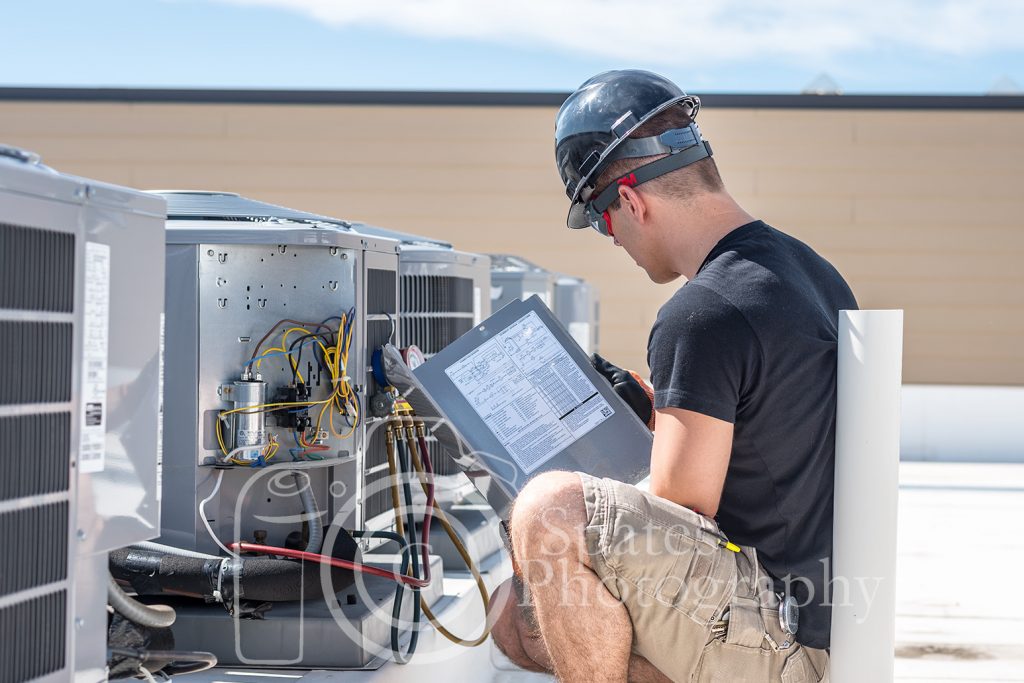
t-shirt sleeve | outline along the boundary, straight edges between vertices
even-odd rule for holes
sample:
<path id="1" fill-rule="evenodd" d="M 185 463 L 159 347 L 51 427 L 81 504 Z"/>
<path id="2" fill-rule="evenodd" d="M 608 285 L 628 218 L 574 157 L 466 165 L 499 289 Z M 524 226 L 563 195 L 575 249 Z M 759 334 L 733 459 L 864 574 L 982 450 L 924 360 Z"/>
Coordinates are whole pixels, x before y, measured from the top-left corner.
<path id="1" fill-rule="evenodd" d="M 755 333 L 740 311 L 732 304 L 713 291 L 696 283 L 688 283 L 662 307 L 651 333 L 648 345 L 648 359 L 653 387 L 655 408 L 673 407 L 689 410 L 734 423 L 737 410 L 751 386 L 761 358 L 760 346 Z"/>

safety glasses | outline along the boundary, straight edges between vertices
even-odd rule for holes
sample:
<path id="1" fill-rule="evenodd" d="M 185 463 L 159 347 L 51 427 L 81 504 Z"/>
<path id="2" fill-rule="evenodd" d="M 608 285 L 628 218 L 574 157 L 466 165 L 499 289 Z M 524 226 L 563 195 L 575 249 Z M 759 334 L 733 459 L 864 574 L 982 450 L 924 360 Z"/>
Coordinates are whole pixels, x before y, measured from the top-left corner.
<path id="1" fill-rule="evenodd" d="M 600 234 L 607 237 L 614 237 L 609 210 L 598 211 L 594 206 L 592 202 L 588 202 L 585 206 L 587 219 L 591 228 L 595 230 Z"/>
<path id="2" fill-rule="evenodd" d="M 571 205 L 567 223 L 570 228 L 583 228 L 588 225 L 602 235 L 614 237 L 609 212 L 609 208 L 618 197 L 620 186 L 635 187 L 653 179 L 711 156 L 712 152 L 710 145 L 705 141 L 700 141 L 695 144 L 675 151 L 669 155 L 643 165 L 616 179 L 595 196 L 590 192 L 585 190 L 579 199 Z M 699 140 L 693 132 L 688 129 L 679 129 L 691 133 L 691 140 Z M 669 131 L 661 135 L 677 134 L 681 131 Z"/>

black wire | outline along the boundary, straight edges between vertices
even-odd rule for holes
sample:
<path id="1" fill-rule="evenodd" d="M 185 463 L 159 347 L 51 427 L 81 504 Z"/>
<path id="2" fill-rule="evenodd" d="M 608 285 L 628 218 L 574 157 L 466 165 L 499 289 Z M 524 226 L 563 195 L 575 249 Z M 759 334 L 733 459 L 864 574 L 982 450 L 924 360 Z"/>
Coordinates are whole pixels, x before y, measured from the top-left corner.
<path id="1" fill-rule="evenodd" d="M 396 587 L 390 631 L 390 639 L 391 647 L 396 663 L 404 665 L 410 661 L 418 641 L 420 617 L 420 593 L 418 588 L 412 588 L 415 602 L 413 614 L 412 629 L 408 651 L 403 655 L 400 645 L 400 633 L 401 612 L 405 587 L 400 581 Z M 397 533 L 386 531 L 356 531 L 351 534 L 355 538 L 367 537 L 388 539 L 398 544 L 401 550 L 402 558 L 400 573 L 405 574 L 408 570 L 410 562 L 410 548 L 407 540 Z"/>
<path id="2" fill-rule="evenodd" d="M 306 339 L 319 337 L 325 341 L 325 345 L 330 346 L 336 342 L 328 336 L 322 333 L 310 333 L 296 338 L 290 345 L 287 355 L 291 355 L 294 351 L 296 345 L 300 344 L 297 357 L 294 358 L 295 362 L 291 367 L 293 383 L 297 382 L 297 369 L 301 364 L 301 360 L 303 349 L 301 342 Z M 314 358 L 317 362 L 318 372 L 323 368 L 326 363 L 325 358 L 321 363 L 321 359 L 317 357 L 316 349 L 314 347 Z"/>

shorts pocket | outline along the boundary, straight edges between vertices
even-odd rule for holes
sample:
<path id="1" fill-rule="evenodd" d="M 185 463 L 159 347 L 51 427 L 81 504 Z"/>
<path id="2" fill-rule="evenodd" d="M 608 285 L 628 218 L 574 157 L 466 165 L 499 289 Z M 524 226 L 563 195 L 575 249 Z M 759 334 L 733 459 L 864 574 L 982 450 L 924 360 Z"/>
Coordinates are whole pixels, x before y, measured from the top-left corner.
<path id="1" fill-rule="evenodd" d="M 666 529 L 656 524 L 647 526 L 646 530 L 637 533 L 634 525 L 635 538 L 628 539 L 626 529 L 631 525 L 619 519 L 616 524 L 615 542 L 609 548 L 609 564 L 613 565 L 618 576 L 629 583 L 645 597 L 654 599 L 681 612 L 699 624 L 707 625 L 719 618 L 734 589 L 728 561 L 721 550 L 695 540 L 689 536 Z"/>
<path id="2" fill-rule="evenodd" d="M 781 679 L 782 683 L 821 683 L 824 674 L 819 675 L 812 664 L 804 648 L 800 647 L 787 658 L 783 667 L 781 675 Z"/>
<path id="3" fill-rule="evenodd" d="M 692 679 L 696 683 L 764 683 L 778 679 L 778 663 L 773 668 L 773 657 L 769 651 L 728 644 L 718 640 L 713 640 L 705 647 L 696 671 Z"/>
<path id="4" fill-rule="evenodd" d="M 615 599 L 622 599 L 616 580 L 616 570 L 609 564 L 606 550 L 605 552 L 607 531 L 606 527 L 602 525 L 591 525 L 584 528 L 584 537 L 586 550 L 592 570 L 602 582 Z"/>

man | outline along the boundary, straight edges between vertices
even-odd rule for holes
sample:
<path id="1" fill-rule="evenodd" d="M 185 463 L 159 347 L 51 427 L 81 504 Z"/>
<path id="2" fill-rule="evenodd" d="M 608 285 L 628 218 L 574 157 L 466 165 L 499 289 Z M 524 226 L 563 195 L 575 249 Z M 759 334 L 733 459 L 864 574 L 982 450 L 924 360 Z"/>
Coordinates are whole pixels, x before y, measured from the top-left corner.
<path id="1" fill-rule="evenodd" d="M 509 584 L 496 591 L 494 641 L 513 661 L 527 668 L 552 671 L 563 681 L 820 681 L 827 676 L 830 615 L 828 588 L 832 537 L 837 326 L 838 310 L 857 308 L 855 299 L 839 272 L 807 246 L 747 214 L 725 190 L 706 142 L 694 123 L 700 102 L 660 76 L 642 71 L 613 71 L 590 78 L 561 106 L 556 123 L 556 160 L 571 203 L 569 228 L 592 227 L 624 249 L 655 283 L 667 283 L 682 277 L 687 281 L 661 309 L 649 338 L 648 358 L 653 386 L 653 413 L 635 379 L 599 358 L 594 362 L 644 419 L 653 418 L 654 432 L 649 493 L 619 482 L 566 472 L 543 473 L 528 483 L 517 499 L 510 522 L 517 599 L 508 599 Z"/>

